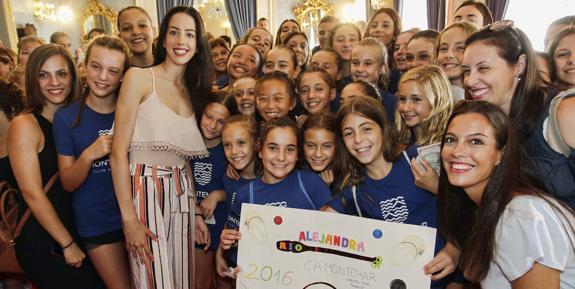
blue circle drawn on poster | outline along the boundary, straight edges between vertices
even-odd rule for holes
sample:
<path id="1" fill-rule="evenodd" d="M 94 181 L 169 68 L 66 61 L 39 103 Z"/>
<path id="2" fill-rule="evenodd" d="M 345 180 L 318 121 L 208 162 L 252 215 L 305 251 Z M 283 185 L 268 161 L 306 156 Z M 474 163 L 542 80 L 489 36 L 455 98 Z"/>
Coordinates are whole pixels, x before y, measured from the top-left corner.
<path id="1" fill-rule="evenodd" d="M 377 239 L 379 239 L 383 236 L 383 232 L 379 229 L 374 229 L 373 233 L 373 237 Z"/>

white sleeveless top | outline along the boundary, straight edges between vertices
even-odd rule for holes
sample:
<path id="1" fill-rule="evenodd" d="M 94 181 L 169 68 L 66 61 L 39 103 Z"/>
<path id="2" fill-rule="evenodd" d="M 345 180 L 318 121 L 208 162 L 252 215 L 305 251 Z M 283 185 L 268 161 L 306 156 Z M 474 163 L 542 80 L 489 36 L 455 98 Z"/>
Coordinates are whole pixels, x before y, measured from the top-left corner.
<path id="1" fill-rule="evenodd" d="M 130 163 L 139 163 L 165 165 L 178 165 L 190 159 L 194 158 L 207 156 L 208 152 L 206 148 L 194 115 L 187 117 L 182 117 L 170 109 L 161 102 L 156 91 L 156 85 L 154 71 L 150 68 L 152 74 L 153 88 L 152 92 L 139 106 L 129 152 L 130 152 Z"/>

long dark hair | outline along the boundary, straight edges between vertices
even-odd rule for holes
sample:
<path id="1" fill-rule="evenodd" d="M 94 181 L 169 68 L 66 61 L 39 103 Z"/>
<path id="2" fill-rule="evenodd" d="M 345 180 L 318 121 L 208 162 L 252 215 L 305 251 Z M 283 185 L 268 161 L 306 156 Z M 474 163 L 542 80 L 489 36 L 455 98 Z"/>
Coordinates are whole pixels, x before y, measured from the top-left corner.
<path id="1" fill-rule="evenodd" d="M 380 126 L 383 140 L 383 156 L 386 161 L 391 162 L 395 162 L 398 158 L 398 154 L 395 153 L 396 144 L 391 135 L 392 128 L 386 116 L 385 110 L 380 101 L 368 96 L 357 96 L 345 101 L 343 105 L 338 111 L 336 115 L 336 122 L 339 126 L 337 132 L 338 145 L 344 149 L 342 126 L 346 117 L 352 114 L 361 116 L 371 120 Z M 343 190 L 346 186 L 357 185 L 363 182 L 363 178 L 364 165 L 350 155 L 347 150 L 341 150 L 342 158 L 342 171 L 340 184 L 338 189 Z"/>
<path id="2" fill-rule="evenodd" d="M 305 132 L 310 129 L 324 129 L 334 134 L 336 137 L 334 145 L 335 147 L 335 153 L 332 161 L 326 169 L 331 169 L 335 177 L 341 176 L 342 172 L 342 165 L 344 161 L 342 149 L 344 150 L 337 138 L 339 128 L 336 122 L 335 116 L 329 111 L 321 111 L 314 114 L 309 115 L 303 124 L 300 130 L 300 139 L 302 143 L 300 147 L 300 159 L 303 167 L 310 168 L 310 167 L 304 157 L 303 148 L 305 145 Z M 335 188 L 336 186 L 331 187 Z"/>
<path id="3" fill-rule="evenodd" d="M 558 207 L 548 201 L 549 197 L 524 167 L 521 162 L 523 158 L 516 131 L 510 120 L 502 110 L 493 104 L 483 101 L 460 101 L 456 106 L 452 115 L 449 120 L 448 125 L 458 116 L 471 113 L 480 114 L 488 121 L 495 131 L 496 148 L 501 151 L 502 156 L 500 162 L 492 171 L 482 196 L 480 204 L 475 204 L 462 189 L 449 183 L 445 168 L 441 167 L 438 196 L 439 227 L 444 237 L 462 251 L 461 265 L 466 277 L 473 281 L 479 281 L 485 278 L 494 257 L 495 247 L 495 231 L 499 220 L 505 209 L 516 193 L 541 197 L 554 207 Z"/>
<path id="4" fill-rule="evenodd" d="M 521 30 L 510 25 L 501 28 L 497 27 L 498 23 L 495 23 L 483 28 L 469 36 L 465 42 L 466 47 L 476 42 L 481 41 L 487 45 L 496 47 L 499 56 L 505 60 L 509 65 L 513 65 L 517 64 L 521 55 L 525 55 L 526 59 L 525 68 L 512 97 L 509 114 L 509 117 L 517 130 L 521 142 L 525 141 L 531 134 L 540 117 L 544 104 L 545 92 L 538 87 L 540 77 L 535 64 L 535 53 L 528 38 Z"/>
<path id="5" fill-rule="evenodd" d="M 163 44 L 165 40 L 166 35 L 171 18 L 176 14 L 180 13 L 184 13 L 190 16 L 194 19 L 196 30 L 196 52 L 192 59 L 187 63 L 183 77 L 194 112 L 196 118 L 199 123 L 204 105 L 204 98 L 211 90 L 211 76 L 213 72 L 213 66 L 210 48 L 208 44 L 204 23 L 199 13 L 193 7 L 183 6 L 179 6 L 173 8 L 166 14 L 161 23 L 158 38 L 159 43 L 154 47 L 154 65 L 162 64 L 166 58 L 166 50 Z"/>

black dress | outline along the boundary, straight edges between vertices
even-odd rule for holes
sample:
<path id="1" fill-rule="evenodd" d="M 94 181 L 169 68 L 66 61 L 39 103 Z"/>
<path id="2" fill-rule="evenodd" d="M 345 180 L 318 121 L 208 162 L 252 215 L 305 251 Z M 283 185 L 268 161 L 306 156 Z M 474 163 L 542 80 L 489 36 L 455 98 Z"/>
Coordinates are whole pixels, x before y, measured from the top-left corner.
<path id="1" fill-rule="evenodd" d="M 43 228 L 31 214 L 20 235 L 16 240 L 16 253 L 18 261 L 31 282 L 41 289 L 58 289 L 105 288 L 90 261 L 86 258 L 79 269 L 66 264 L 59 245 Z M 34 114 L 42 130 L 45 140 L 44 148 L 38 155 L 42 178 L 44 184 L 58 171 L 57 156 L 54 143 L 51 123 L 39 114 Z M 74 218 L 72 205 L 73 193 L 65 192 L 59 180 L 53 185 L 47 196 L 65 227 L 76 240 L 78 239 Z M 20 215 L 28 208 L 22 203 Z"/>

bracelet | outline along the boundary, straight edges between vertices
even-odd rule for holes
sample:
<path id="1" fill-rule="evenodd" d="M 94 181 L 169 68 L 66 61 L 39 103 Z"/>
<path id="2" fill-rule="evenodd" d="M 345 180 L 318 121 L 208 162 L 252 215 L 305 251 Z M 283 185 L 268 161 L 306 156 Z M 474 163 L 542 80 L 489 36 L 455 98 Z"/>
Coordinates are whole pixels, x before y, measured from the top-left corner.
<path id="1" fill-rule="evenodd" d="M 203 218 L 201 219 L 205 219 L 203 215 L 199 213 L 195 213 L 195 216 L 199 216 Z"/>
<path id="2" fill-rule="evenodd" d="M 68 248 L 74 244 L 75 242 L 73 238 L 72 241 L 67 245 L 62 247 L 62 250 L 64 250 Z"/>

